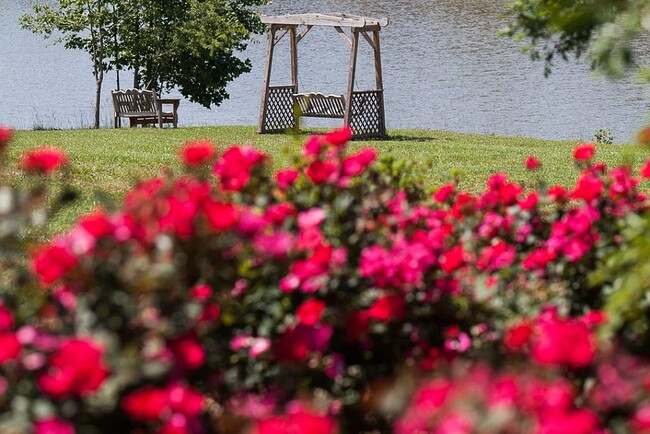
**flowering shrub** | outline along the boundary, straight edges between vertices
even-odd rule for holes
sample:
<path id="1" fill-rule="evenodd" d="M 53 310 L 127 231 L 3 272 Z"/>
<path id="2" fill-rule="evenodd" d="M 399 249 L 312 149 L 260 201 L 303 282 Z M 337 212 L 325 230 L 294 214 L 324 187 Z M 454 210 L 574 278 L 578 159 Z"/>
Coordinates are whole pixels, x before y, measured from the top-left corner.
<path id="1" fill-rule="evenodd" d="M 186 173 L 142 181 L 127 194 L 118 212 L 95 211 L 80 218 L 73 229 L 30 251 L 30 269 L 42 288 L 42 296 L 31 300 L 30 316 L 15 310 L 9 300 L 0 304 L 0 406 L 5 413 L 0 428 L 39 433 L 258 433 L 328 433 L 603 432 L 610 429 L 646 432 L 650 426 L 650 365 L 642 359 L 648 352 L 628 338 L 644 335 L 629 322 L 607 322 L 613 312 L 603 313 L 617 273 L 593 278 L 611 256 L 625 246 L 628 221 L 648 215 L 648 201 L 630 167 L 609 169 L 593 160 L 597 149 L 591 143 L 578 146 L 572 155 L 581 173 L 573 188 L 555 186 L 528 191 L 502 174 L 491 175 L 481 195 L 459 191 L 453 183 L 428 194 L 410 180 L 402 162 L 379 160 L 376 150 L 346 151 L 351 131 L 344 129 L 308 139 L 295 166 L 268 174 L 269 157 L 247 145 L 220 150 L 208 140 L 189 142 L 179 151 Z M 26 154 L 22 167 L 35 176 L 49 176 L 67 161 L 64 155 L 48 149 Z M 542 162 L 532 156 L 524 164 L 535 171 Z M 610 329 L 609 339 L 598 339 L 604 323 Z"/>

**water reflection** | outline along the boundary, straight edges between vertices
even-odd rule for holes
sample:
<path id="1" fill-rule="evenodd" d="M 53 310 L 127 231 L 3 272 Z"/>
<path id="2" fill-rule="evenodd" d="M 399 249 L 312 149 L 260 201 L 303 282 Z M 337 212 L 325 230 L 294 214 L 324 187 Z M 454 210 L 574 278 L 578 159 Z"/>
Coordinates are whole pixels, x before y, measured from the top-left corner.
<path id="1" fill-rule="evenodd" d="M 610 128 L 618 141 L 631 138 L 646 116 L 648 96 L 646 89 L 630 78 L 614 83 L 594 76 L 584 63 L 560 64 L 548 80 L 543 79 L 542 64 L 530 62 L 510 39 L 496 37 L 496 31 L 505 25 L 505 2 L 501 0 L 367 0 L 345 1 L 276 0 L 263 11 L 270 14 L 338 11 L 378 17 L 388 16 L 392 23 L 381 32 L 387 121 L 389 128 L 421 128 L 553 138 L 590 139 L 598 128 Z M 45 40 L 17 28 L 16 19 L 33 2 L 0 0 L 0 123 L 10 123 L 20 128 L 45 127 L 71 128 L 91 123 L 93 84 L 89 60 L 85 53 L 64 50 L 61 46 L 45 48 Z M 185 125 L 256 124 L 264 63 L 266 37 L 260 36 L 247 52 L 254 65 L 253 72 L 239 78 L 229 86 L 230 100 L 211 111 L 185 101 L 180 108 L 181 123 Z M 341 94 L 346 86 L 349 53 L 347 47 L 332 29 L 314 29 L 301 43 L 299 49 L 299 84 L 302 90 Z M 362 43 L 356 84 L 359 89 L 374 87 L 373 63 L 369 47 Z M 281 45 L 275 60 L 273 80 L 279 83 L 289 82 L 288 46 Z M 104 124 L 109 125 L 112 110 L 107 96 L 103 113 Z M 109 73 L 105 87 L 106 96 L 114 84 L 114 77 Z M 334 125 L 338 122 L 317 120 L 311 124 Z"/>

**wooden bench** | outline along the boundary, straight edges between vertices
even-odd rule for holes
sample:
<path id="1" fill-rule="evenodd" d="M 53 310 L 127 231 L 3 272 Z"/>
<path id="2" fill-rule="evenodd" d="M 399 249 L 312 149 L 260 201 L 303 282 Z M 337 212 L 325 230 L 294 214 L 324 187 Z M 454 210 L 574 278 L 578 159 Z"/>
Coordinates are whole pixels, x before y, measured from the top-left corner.
<path id="1" fill-rule="evenodd" d="M 180 103 L 180 99 L 173 98 L 159 99 L 154 92 L 149 90 L 126 89 L 120 90 L 112 91 L 112 96 L 114 107 L 114 128 L 121 128 L 121 118 L 125 118 L 129 120 L 129 127 L 134 127 L 138 125 L 157 124 L 161 129 L 164 123 L 172 123 L 174 128 L 177 128 L 178 120 L 177 110 Z M 172 112 L 167 112 L 163 111 L 163 105 L 172 105 Z"/>
<path id="2" fill-rule="evenodd" d="M 297 106 L 299 110 L 299 116 L 307 117 L 336 118 L 344 119 L 345 115 L 345 104 L 346 106 L 345 96 L 341 95 L 328 95 L 318 92 L 309 92 L 307 93 L 296 93 L 292 94 L 294 106 Z M 352 116 L 357 116 L 363 114 L 365 107 L 365 102 L 367 97 L 364 92 L 353 92 L 360 95 L 358 104 L 353 104 L 351 111 Z"/>
<path id="3" fill-rule="evenodd" d="M 292 95 L 294 104 L 298 106 L 300 110 L 300 116 L 311 117 L 340 118 L 344 119 L 344 113 L 345 101 L 343 95 L 325 95 L 319 92 L 311 92 L 309 93 L 300 93 Z"/>

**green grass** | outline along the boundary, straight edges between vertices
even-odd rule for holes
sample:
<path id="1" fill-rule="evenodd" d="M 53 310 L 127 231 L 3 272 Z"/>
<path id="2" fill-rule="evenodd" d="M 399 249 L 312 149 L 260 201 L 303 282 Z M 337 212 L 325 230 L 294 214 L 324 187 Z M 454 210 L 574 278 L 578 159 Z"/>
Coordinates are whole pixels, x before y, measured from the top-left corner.
<path id="1" fill-rule="evenodd" d="M 292 153 L 299 152 L 299 142 L 289 135 L 257 135 L 254 127 L 228 126 L 224 127 L 166 128 L 161 130 L 153 128 L 51 131 L 17 131 L 11 147 L 10 159 L 15 161 L 26 149 L 46 144 L 63 148 L 70 157 L 73 183 L 82 193 L 82 199 L 55 220 L 52 231 L 63 230 L 71 224 L 75 216 L 99 205 L 96 192 L 102 192 L 117 199 L 131 187 L 136 180 L 157 175 L 164 166 L 176 171 L 181 170 L 177 160 L 178 149 L 187 140 L 205 138 L 213 140 L 221 150 L 232 144 L 250 143 L 257 148 L 271 155 L 274 169 L 287 165 Z M 571 185 L 577 174 L 570 154 L 577 141 L 556 141 L 420 130 L 389 130 L 390 139 L 383 141 L 353 141 L 352 150 L 367 146 L 375 147 L 381 154 L 416 161 L 423 174 L 423 181 L 427 187 L 434 187 L 447 181 L 452 174 L 462 175 L 461 188 L 474 192 L 482 191 L 488 176 L 495 172 L 506 172 L 514 180 L 530 184 L 536 178 L 524 169 L 523 162 L 528 155 L 535 155 L 544 163 L 539 175 L 550 184 Z M 646 158 L 647 152 L 643 147 L 627 145 L 599 145 L 596 157 L 609 165 L 630 164 L 638 167 Z M 17 170 L 10 170 L 11 177 L 21 177 Z"/>

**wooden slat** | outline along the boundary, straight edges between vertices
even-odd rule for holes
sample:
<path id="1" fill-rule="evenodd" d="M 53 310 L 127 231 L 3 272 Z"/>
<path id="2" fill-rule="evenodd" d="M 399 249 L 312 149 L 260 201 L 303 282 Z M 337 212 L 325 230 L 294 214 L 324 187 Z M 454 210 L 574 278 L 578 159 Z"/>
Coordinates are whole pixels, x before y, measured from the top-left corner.
<path id="1" fill-rule="evenodd" d="M 365 32 L 361 32 L 362 35 L 369 44 L 373 49 L 375 51 L 376 51 L 376 47 L 374 42 L 372 38 L 364 31 Z"/>
<path id="2" fill-rule="evenodd" d="M 380 44 L 379 31 L 373 31 L 373 41 L 374 57 L 376 81 L 376 89 L 381 92 L 378 95 L 378 103 L 380 136 L 386 136 L 386 127 L 383 92 L 384 89 L 382 72 Z"/>
<path id="3" fill-rule="evenodd" d="M 344 40 L 348 45 L 351 49 L 352 43 L 352 42 L 345 32 L 343 31 L 341 27 L 337 26 L 335 27 L 334 27 L 339 34 Z"/>
<path id="4" fill-rule="evenodd" d="M 296 26 L 291 26 L 289 30 L 290 34 L 290 47 L 291 69 L 291 74 L 292 84 L 294 87 L 294 92 L 298 92 L 298 64 L 297 43 Z"/>
<path id="5" fill-rule="evenodd" d="M 295 27 L 291 27 L 284 29 L 284 30 L 279 36 L 275 37 L 274 41 L 274 45 L 277 45 L 285 35 L 286 35 L 290 28 L 294 28 L 295 30 Z"/>
<path id="6" fill-rule="evenodd" d="M 268 42 L 266 56 L 266 62 L 264 79 L 260 106 L 260 115 L 258 125 L 258 133 L 265 133 L 265 124 L 268 107 L 268 98 L 271 75 L 275 35 L 276 27 L 272 25 L 269 30 L 268 37 Z"/>
<path id="7" fill-rule="evenodd" d="M 274 16 L 262 15 L 261 18 L 262 23 L 274 25 L 301 25 L 345 27 L 360 28 L 369 27 L 386 27 L 389 23 L 387 18 L 378 19 L 374 18 L 351 15 L 331 13 L 332 14 L 294 14 Z"/>
<path id="8" fill-rule="evenodd" d="M 347 126 L 349 125 L 350 121 L 352 105 L 352 94 L 354 90 L 354 84 L 356 71 L 356 67 L 359 35 L 358 31 L 353 30 L 352 35 L 352 45 L 350 55 L 349 68 L 348 83 L 348 87 L 345 99 L 346 103 L 344 118 L 344 125 Z"/>
<path id="9" fill-rule="evenodd" d="M 297 43 L 299 43 L 306 35 L 312 28 L 314 26 L 308 25 L 303 28 L 303 29 L 297 37 Z"/>
<path id="10" fill-rule="evenodd" d="M 337 118 L 343 118 L 344 114 L 344 99 L 342 95 L 326 95 L 319 92 L 312 92 L 308 93 L 293 94 L 293 98 L 300 108 L 301 116 L 310 117 Z"/>

